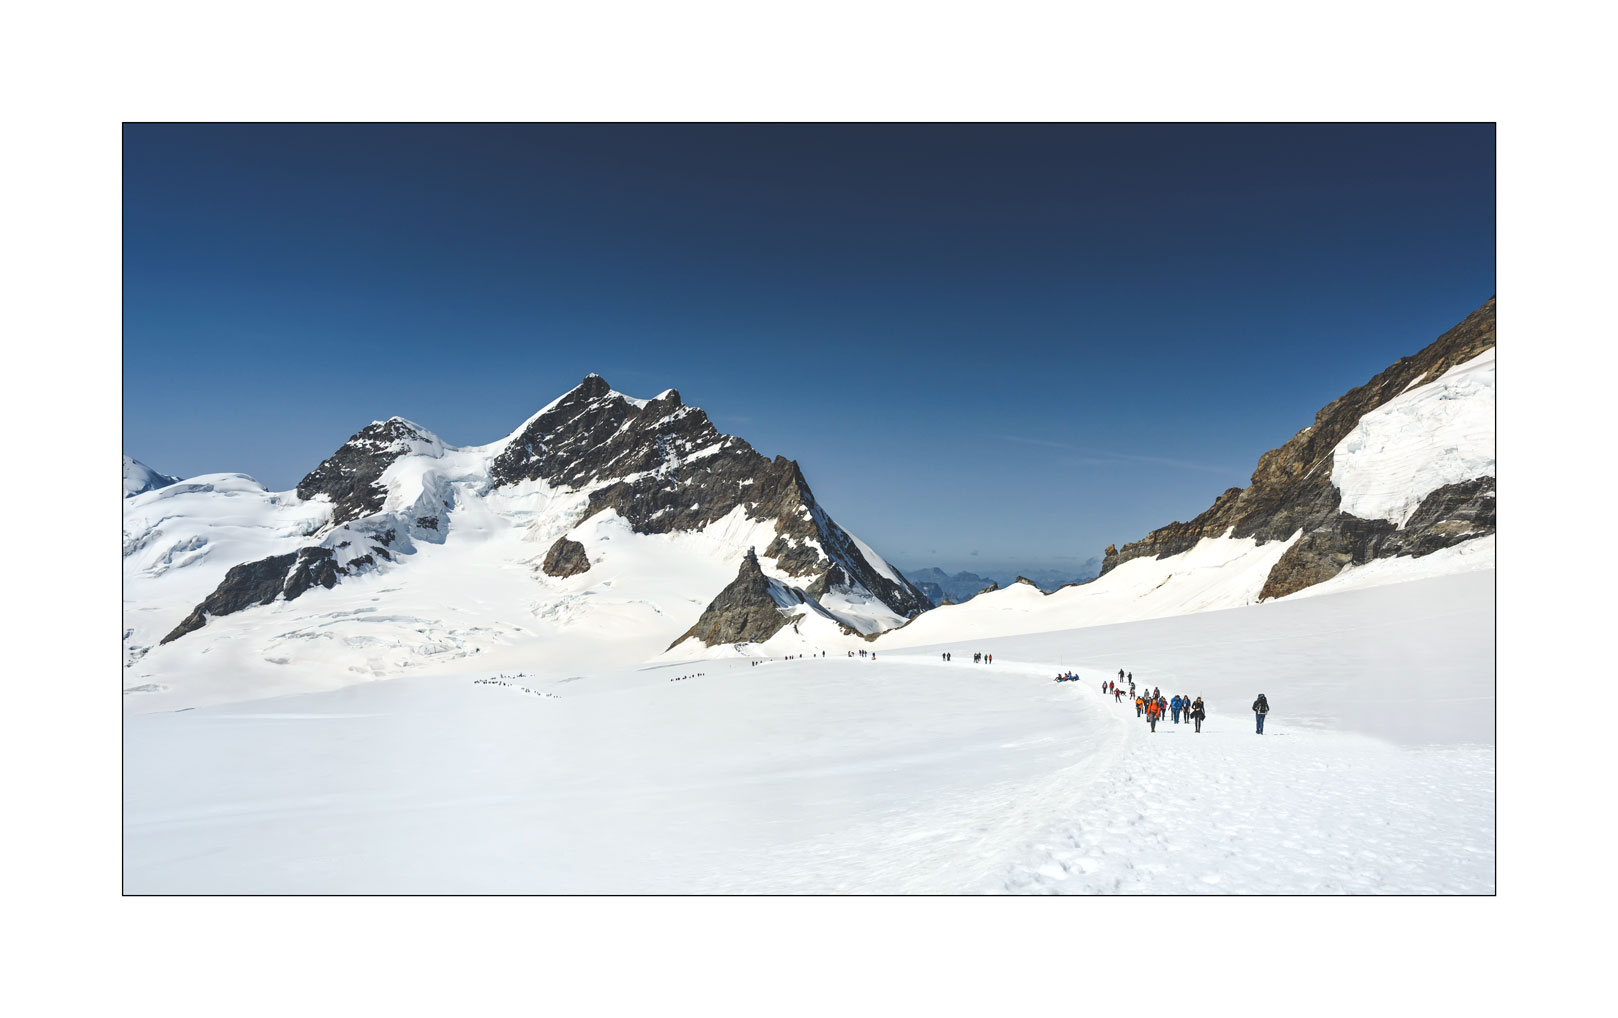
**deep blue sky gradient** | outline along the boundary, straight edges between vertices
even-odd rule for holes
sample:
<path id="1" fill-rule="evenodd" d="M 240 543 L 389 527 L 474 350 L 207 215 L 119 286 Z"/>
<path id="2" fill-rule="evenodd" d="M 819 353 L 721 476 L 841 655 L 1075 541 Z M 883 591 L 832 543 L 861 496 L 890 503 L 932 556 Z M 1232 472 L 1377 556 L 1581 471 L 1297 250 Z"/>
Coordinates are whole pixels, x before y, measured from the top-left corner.
<path id="1" fill-rule="evenodd" d="M 491 442 L 592 371 L 636 397 L 671 387 L 763 452 L 797 458 L 820 500 L 839 521 L 903 567 L 1066 568 L 1168 522 L 1197 515 L 1336 396 L 1436 338 L 1495 292 L 1493 126 L 135 126 L 125 127 L 124 451 L 168 474 L 240 471 L 285 490 L 365 423 L 399 413 L 458 445 Z"/>

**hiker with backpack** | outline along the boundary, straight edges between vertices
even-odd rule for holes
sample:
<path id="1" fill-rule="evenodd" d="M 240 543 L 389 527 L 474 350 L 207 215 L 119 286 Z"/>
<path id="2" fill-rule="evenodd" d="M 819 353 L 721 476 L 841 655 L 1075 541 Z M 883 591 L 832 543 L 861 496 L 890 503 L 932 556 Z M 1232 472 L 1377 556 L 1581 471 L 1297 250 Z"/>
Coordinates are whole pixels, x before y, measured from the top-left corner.
<path id="1" fill-rule="evenodd" d="M 1162 705 L 1160 700 L 1153 700 L 1148 705 L 1146 709 L 1146 715 L 1151 731 L 1155 734 L 1155 727 L 1162 714 Z"/>
<path id="2" fill-rule="evenodd" d="M 1180 724 L 1180 715 L 1182 707 L 1182 699 L 1177 693 L 1170 702 L 1170 706 L 1173 724 Z"/>
<path id="3" fill-rule="evenodd" d="M 1260 693 L 1251 707 L 1255 713 L 1256 721 L 1256 730 L 1257 734 L 1263 734 L 1265 718 L 1270 709 L 1265 694 Z"/>
<path id="4" fill-rule="evenodd" d="M 1200 733 L 1201 728 L 1201 724 L 1205 717 L 1205 707 L 1204 702 L 1200 696 L 1193 701 L 1191 708 L 1191 717 L 1194 722 L 1196 733 Z"/>

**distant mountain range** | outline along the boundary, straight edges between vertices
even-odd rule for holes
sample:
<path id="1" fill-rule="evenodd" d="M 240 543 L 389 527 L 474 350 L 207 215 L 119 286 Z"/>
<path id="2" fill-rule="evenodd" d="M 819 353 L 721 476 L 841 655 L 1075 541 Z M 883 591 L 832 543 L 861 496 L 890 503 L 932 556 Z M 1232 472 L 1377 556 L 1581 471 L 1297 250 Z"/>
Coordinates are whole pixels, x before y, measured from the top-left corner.
<path id="1" fill-rule="evenodd" d="M 1099 575 L 1102 563 L 1101 557 L 1094 557 L 1072 570 L 1037 569 L 1020 572 L 1007 570 L 987 571 L 983 574 L 967 571 L 950 574 L 936 567 L 904 570 L 904 574 L 937 606 L 946 600 L 959 604 L 992 587 L 998 589 L 1007 587 L 1021 579 L 1032 582 L 1040 590 L 1048 593 L 1070 584 L 1087 582 Z"/>

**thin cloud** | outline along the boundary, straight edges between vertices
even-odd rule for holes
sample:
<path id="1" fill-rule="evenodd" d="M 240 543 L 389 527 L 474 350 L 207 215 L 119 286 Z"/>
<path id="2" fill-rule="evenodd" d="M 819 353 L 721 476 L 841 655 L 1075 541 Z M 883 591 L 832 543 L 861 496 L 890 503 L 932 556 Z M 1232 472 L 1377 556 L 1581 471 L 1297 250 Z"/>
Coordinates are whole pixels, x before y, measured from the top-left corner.
<path id="1" fill-rule="evenodd" d="M 1064 461 L 1071 465 L 1102 466 L 1124 462 L 1164 466 L 1227 475 L 1232 472 L 1228 467 L 1169 458 L 1103 451 L 1086 450 L 1070 443 L 1011 435 L 1002 435 L 1001 439 L 1014 443 L 1056 449 L 1079 454 Z"/>

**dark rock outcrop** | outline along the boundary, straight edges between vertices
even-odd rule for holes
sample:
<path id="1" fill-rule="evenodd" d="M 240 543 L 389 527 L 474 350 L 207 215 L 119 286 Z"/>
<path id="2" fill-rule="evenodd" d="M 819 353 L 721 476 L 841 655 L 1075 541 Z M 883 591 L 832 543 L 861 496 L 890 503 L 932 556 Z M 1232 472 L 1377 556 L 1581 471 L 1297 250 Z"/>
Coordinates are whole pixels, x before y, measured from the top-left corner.
<path id="1" fill-rule="evenodd" d="M 1429 493 L 1403 529 L 1386 520 L 1366 520 L 1339 512 L 1329 525 L 1309 532 L 1283 554 L 1267 578 L 1259 599 L 1282 597 L 1331 578 L 1347 565 L 1361 565 L 1374 559 L 1398 556 L 1419 557 L 1495 531 L 1494 478 L 1483 477 L 1462 483 L 1446 485 Z"/>
<path id="2" fill-rule="evenodd" d="M 266 605 L 281 597 L 290 602 L 317 584 L 328 589 L 335 585 L 339 574 L 345 574 L 350 570 L 336 565 L 331 549 L 309 546 L 296 552 L 266 558 L 232 567 L 218 587 L 159 643 L 164 644 L 203 627 L 208 617 L 230 614 L 256 604 Z"/>
<path id="3" fill-rule="evenodd" d="M 563 578 L 589 571 L 590 563 L 583 545 L 562 536 L 551 547 L 542 564 L 543 571 L 550 576 Z"/>
<path id="4" fill-rule="evenodd" d="M 300 481 L 296 489 L 299 498 L 310 499 L 323 495 L 330 499 L 333 506 L 332 524 L 337 525 L 380 512 L 386 497 L 386 490 L 377 483 L 389 465 L 410 449 L 412 442 L 425 439 L 417 430 L 401 418 L 393 418 L 385 422 L 375 422 L 353 435 L 335 452 Z"/>
<path id="5" fill-rule="evenodd" d="M 783 629 L 790 620 L 772 593 L 771 583 L 762 571 L 755 553 L 750 548 L 742 562 L 736 578 L 717 595 L 692 627 L 669 645 L 671 649 L 686 639 L 694 638 L 709 646 L 745 642 L 764 642 Z"/>
<path id="6" fill-rule="evenodd" d="M 231 614 L 254 605 L 268 605 L 279 597 L 290 602 L 316 586 L 332 589 L 340 577 L 354 574 L 372 566 L 375 560 L 366 554 L 340 565 L 332 548 L 310 545 L 294 552 L 270 557 L 232 567 L 218 587 L 159 643 L 166 644 L 204 626 L 208 618 Z"/>

